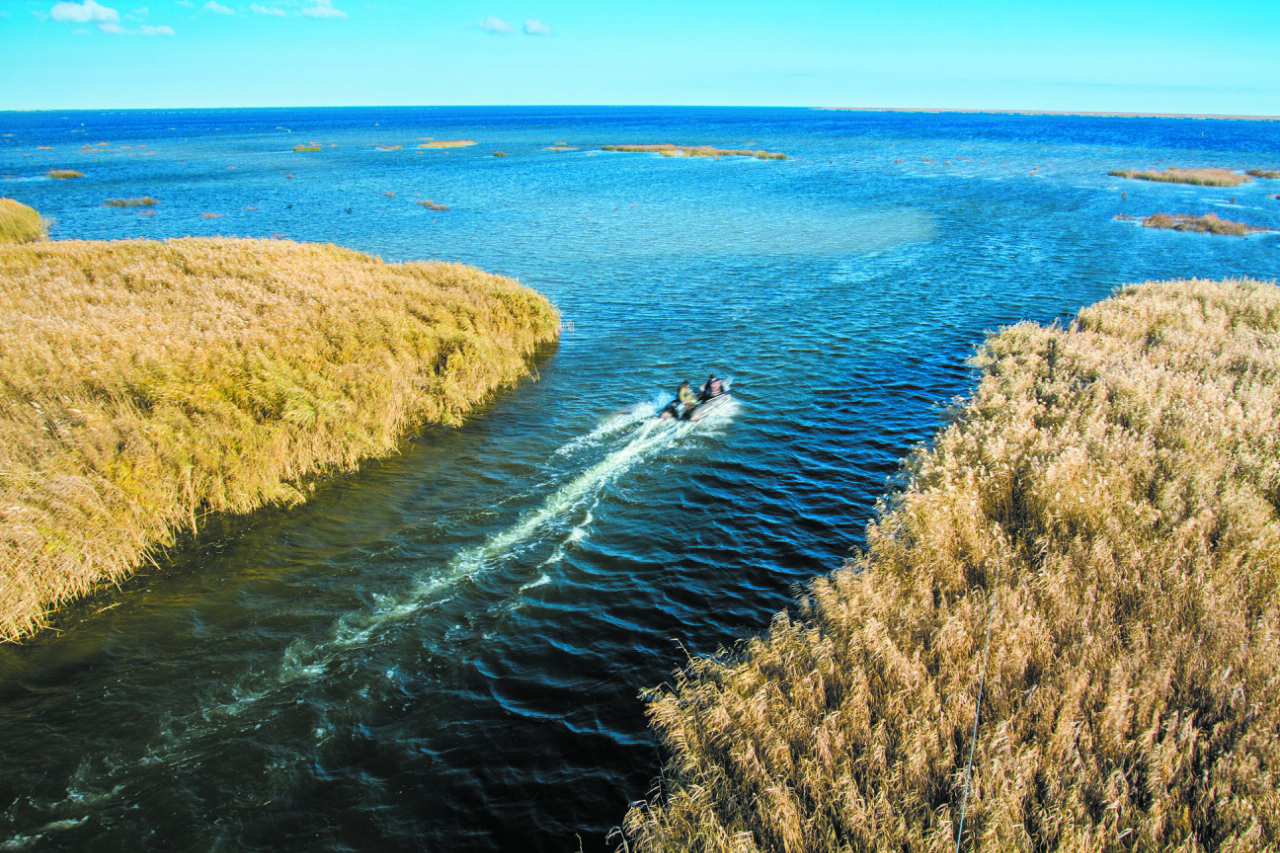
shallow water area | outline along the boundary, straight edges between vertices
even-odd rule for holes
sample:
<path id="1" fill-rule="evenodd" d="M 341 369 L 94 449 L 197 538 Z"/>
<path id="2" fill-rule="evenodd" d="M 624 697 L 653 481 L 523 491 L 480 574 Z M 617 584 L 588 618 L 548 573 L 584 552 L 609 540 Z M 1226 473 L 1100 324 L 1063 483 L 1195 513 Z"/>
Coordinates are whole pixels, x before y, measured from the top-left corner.
<path id="1" fill-rule="evenodd" d="M 398 453 L 324 485 L 306 506 L 218 522 L 162 565 L 63 612 L 56 630 L 0 656 L 0 850 L 606 850 L 608 832 L 657 777 L 663 755 L 647 731 L 639 692 L 664 682 L 689 654 L 705 655 L 764 630 L 805 580 L 841 566 L 908 452 L 944 422 L 947 404 L 974 381 L 964 362 L 988 331 L 1020 320 L 1061 321 L 1125 283 L 1187 276 L 1280 278 L 1280 234 L 1234 238 L 1152 231 L 1112 221 L 1117 214 L 1206 213 L 1280 230 L 1280 180 L 1220 190 L 1108 178 L 1109 168 L 1275 168 L 1280 156 L 1275 123 L 1036 116 L 925 115 L 753 109 L 359 109 L 10 114 L 0 115 L 0 191 L 54 219 L 53 239 L 111 239 L 221 234 L 336 243 L 393 261 L 444 258 L 514 277 L 550 297 L 573 327 L 541 355 L 535 379 L 501 391 L 457 429 L 426 428 Z M 698 424 L 655 420 L 681 378 L 700 384 L 711 372 L 731 379 L 734 403 Z M 603 144 L 660 142 L 785 152 L 787 160 L 675 158 L 598 150 Z M 104 200 L 156 197 L 151 214 L 103 206 Z M 476 141 L 468 148 L 418 149 L 426 139 Z M 41 177 L 54 167 L 84 172 L 75 182 Z"/>

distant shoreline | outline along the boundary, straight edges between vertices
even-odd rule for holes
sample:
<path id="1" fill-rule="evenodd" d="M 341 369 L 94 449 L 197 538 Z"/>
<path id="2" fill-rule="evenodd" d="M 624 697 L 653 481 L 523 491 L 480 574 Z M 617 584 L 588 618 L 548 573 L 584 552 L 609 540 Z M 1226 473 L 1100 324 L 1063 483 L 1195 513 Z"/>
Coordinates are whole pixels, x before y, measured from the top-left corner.
<path id="1" fill-rule="evenodd" d="M 949 113 L 972 114 L 1094 117 L 1125 118 L 1157 118 L 1211 120 L 1256 121 L 1280 121 L 1280 116 L 1260 116 L 1213 114 L 1146 113 L 1140 112 L 1094 112 L 1039 110 L 961 109 L 951 108 L 924 108 L 846 107 L 814 107 L 820 111 L 892 112 L 897 113 L 923 113 L 932 114 Z"/>

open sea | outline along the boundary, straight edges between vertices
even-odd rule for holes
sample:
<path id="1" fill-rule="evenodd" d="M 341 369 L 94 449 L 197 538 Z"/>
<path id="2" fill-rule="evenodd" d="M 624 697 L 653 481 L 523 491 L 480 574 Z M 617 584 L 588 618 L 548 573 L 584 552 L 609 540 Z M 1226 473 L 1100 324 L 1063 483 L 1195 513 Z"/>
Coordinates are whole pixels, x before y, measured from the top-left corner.
<path id="1" fill-rule="evenodd" d="M 641 692 L 665 682 L 691 656 L 710 655 L 761 632 L 807 580 L 842 566 L 911 449 L 928 440 L 975 381 L 966 361 L 988 332 L 1019 321 L 1060 322 L 1127 283 L 1187 277 L 1280 279 L 1280 179 L 1224 189 L 1120 180 L 1107 170 L 1188 167 L 1280 169 L 1280 123 L 1218 120 L 842 112 L 799 109 L 563 108 L 360 108 L 0 113 L 0 191 L 53 219 L 50 238 L 105 240 L 225 235 L 333 243 L 396 261 L 444 258 L 516 278 L 552 299 L 568 325 L 530 379 L 501 392 L 457 429 L 426 428 L 393 456 L 331 481 L 305 506 L 214 523 L 202 537 L 131 579 L 62 612 L 55 629 L 22 646 L 0 646 L 0 851 L 598 851 L 615 849 L 607 834 L 658 779 L 664 754 L 647 729 Z M 734 404 L 698 424 L 654 420 L 682 378 L 699 385 L 711 373 L 731 378 Z M 1274 232 L 1237 238 L 1149 230 L 1113 217 L 1159 213 L 1215 214 Z M 678 158 L 600 150 L 608 144 L 669 143 L 782 152 L 787 160 Z M 154 197 L 154 208 L 109 208 L 106 200 Z M 76 180 L 49 180 L 53 168 L 83 172 Z M 460 141 L 468 147 L 422 148 L 430 141 Z"/>

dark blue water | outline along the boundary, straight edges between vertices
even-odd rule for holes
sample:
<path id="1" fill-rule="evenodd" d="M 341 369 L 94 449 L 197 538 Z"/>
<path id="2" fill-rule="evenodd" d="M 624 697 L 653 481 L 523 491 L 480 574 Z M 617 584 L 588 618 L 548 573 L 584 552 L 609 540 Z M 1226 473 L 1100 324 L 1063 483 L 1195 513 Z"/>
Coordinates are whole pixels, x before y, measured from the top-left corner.
<path id="1" fill-rule="evenodd" d="M 688 655 L 710 654 L 763 630 L 801 582 L 841 566 L 905 455 L 939 426 L 947 403 L 973 386 L 965 361 L 986 332 L 1014 322 L 1064 319 L 1125 283 L 1180 277 L 1280 277 L 1280 234 L 1237 239 L 1151 231 L 1113 220 L 1115 214 L 1206 213 L 1280 230 L 1280 181 L 1217 189 L 1117 181 L 1107 169 L 1160 167 L 1280 168 L 1280 123 L 1193 120 L 851 113 L 760 109 L 551 108 L 489 109 L 367 108 L 0 114 L 0 191 L 52 217 L 55 240 L 222 235 L 333 242 L 390 260 L 448 258 L 517 278 L 551 298 L 574 327 L 542 355 L 538 378 L 502 392 L 458 430 L 426 429 L 394 456 L 326 485 L 306 507 L 218 523 L 156 568 L 63 613 L 55 630 L 25 646 L 0 648 L 0 850 L 601 850 L 631 801 L 645 797 L 663 760 L 646 729 L 639 692 L 666 680 Z M 682 377 L 699 383 L 710 372 L 732 377 L 735 405 L 696 426 L 651 420 Z M 688 160 L 598 151 L 601 144 L 657 142 L 780 151 L 788 160 Z M 150 215 L 102 206 L 107 198 L 157 198 Z M 427 139 L 476 141 L 468 148 L 420 149 Z M 81 180 L 47 180 L 53 168 L 79 169 Z"/>

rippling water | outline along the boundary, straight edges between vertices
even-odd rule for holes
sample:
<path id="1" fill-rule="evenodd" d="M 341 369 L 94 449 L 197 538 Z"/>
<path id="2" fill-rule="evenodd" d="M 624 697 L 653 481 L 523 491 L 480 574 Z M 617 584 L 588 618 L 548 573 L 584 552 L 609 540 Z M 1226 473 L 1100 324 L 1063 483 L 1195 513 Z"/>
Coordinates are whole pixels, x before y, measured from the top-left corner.
<path id="1" fill-rule="evenodd" d="M 663 759 L 646 729 L 639 692 L 662 682 L 684 661 L 762 631 L 799 583 L 842 564 L 907 452 L 937 429 L 948 401 L 972 387 L 965 361 L 986 332 L 1013 322 L 1062 320 L 1126 282 L 1193 276 L 1278 278 L 1280 235 L 1232 239 L 1149 231 L 1111 220 L 1118 213 L 1206 213 L 1280 230 L 1280 181 L 1260 181 L 1234 190 L 1120 182 L 1107 169 L 1177 166 L 1280 168 L 1280 125 L 1259 122 L 841 113 L 799 110 L 521 109 L 280 110 L 0 114 L 0 190 L 55 219 L 55 239 L 239 235 L 338 243 L 392 260 L 444 258 L 516 277 L 553 299 L 574 327 L 542 355 L 538 379 L 501 392 L 459 430 L 427 429 L 393 456 L 326 485 L 308 506 L 219 522 L 159 567 L 66 611 L 57 631 L 0 653 L 0 850 L 601 850 L 630 802 L 646 796 Z M 733 377 L 734 405 L 697 425 L 653 420 L 681 377 L 699 382 L 710 372 Z M 790 160 L 687 160 L 597 151 L 601 144 L 664 142 L 784 151 Z M 152 216 L 100 206 L 106 198 L 158 198 Z M 468 149 L 418 150 L 425 138 L 476 140 Z M 51 168 L 78 168 L 86 177 L 61 183 L 41 177 Z M 302 141 L 319 143 L 319 153 L 292 153 Z"/>

